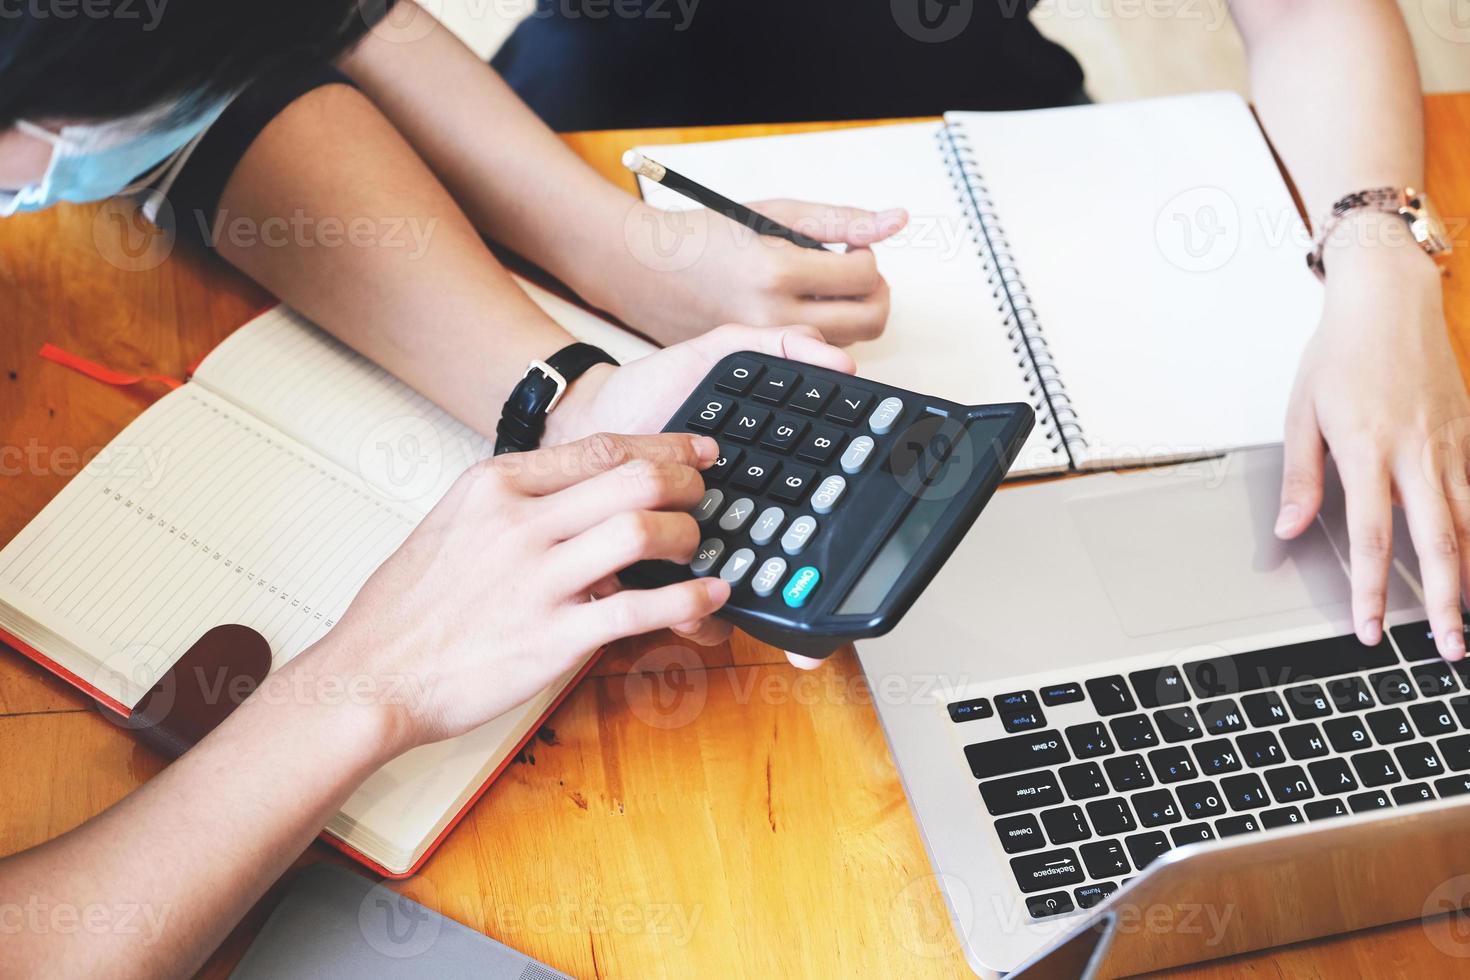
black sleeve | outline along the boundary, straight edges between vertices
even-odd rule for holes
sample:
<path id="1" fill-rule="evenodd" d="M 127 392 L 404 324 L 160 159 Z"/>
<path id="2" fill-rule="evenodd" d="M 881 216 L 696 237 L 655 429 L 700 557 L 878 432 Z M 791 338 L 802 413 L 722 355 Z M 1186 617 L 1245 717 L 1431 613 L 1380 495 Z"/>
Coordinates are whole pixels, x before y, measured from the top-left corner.
<path id="1" fill-rule="evenodd" d="M 209 129 L 183 168 L 166 197 L 173 208 L 177 240 L 205 249 L 213 248 L 213 237 L 210 233 L 225 185 L 246 152 L 267 125 L 297 99 L 318 88 L 336 84 L 352 86 L 351 80 L 332 65 L 319 65 L 257 81 L 242 92 Z"/>

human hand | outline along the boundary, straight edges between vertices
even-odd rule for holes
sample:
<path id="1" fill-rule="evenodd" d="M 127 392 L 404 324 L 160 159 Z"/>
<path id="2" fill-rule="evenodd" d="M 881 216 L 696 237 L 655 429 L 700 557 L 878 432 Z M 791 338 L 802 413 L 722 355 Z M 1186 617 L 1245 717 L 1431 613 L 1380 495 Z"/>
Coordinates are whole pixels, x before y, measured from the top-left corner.
<path id="1" fill-rule="evenodd" d="M 826 343 L 815 329 L 803 325 L 769 329 L 728 324 L 620 367 L 600 366 L 584 374 L 567 391 L 561 403 L 548 416 L 543 445 L 568 442 L 596 432 L 649 433 L 660 431 L 718 361 L 732 353 L 749 350 L 783 357 L 849 374 L 856 369 L 851 357 Z"/>
<path id="2" fill-rule="evenodd" d="M 877 213 L 859 209 L 774 199 L 750 204 L 756 212 L 822 242 L 848 245 L 847 252 L 810 250 L 775 237 L 757 235 L 742 225 L 707 209 L 665 212 L 639 203 L 625 226 L 625 241 L 634 260 L 629 273 L 604 284 L 608 308 L 661 343 L 670 344 L 695 336 L 720 323 L 737 322 L 763 326 L 802 323 L 817 327 L 830 342 L 843 345 L 879 336 L 888 319 L 890 294 L 869 246 L 890 237 L 907 225 L 908 215 L 899 208 Z"/>
<path id="3" fill-rule="evenodd" d="M 1441 656 L 1454 661 L 1465 657 L 1460 594 L 1470 582 L 1470 495 L 1466 491 L 1467 457 L 1462 440 L 1446 435 L 1448 426 L 1470 424 L 1470 404 L 1447 333 L 1439 272 L 1421 250 L 1411 246 L 1339 250 L 1330 255 L 1324 320 L 1303 357 L 1288 413 L 1282 504 L 1275 532 L 1284 539 L 1296 538 L 1310 526 L 1321 505 L 1325 449 L 1332 451 L 1344 488 L 1349 531 L 1353 615 L 1359 640 L 1372 646 L 1381 640 L 1392 551 L 1392 504 L 1403 506 L 1420 563 L 1425 605 Z"/>
<path id="4" fill-rule="evenodd" d="M 705 622 L 730 596 L 729 586 L 717 578 L 702 578 L 650 590 L 621 590 L 615 574 L 638 560 L 691 561 L 701 535 L 690 512 L 704 493 L 700 472 L 713 463 L 718 448 L 711 438 L 671 434 L 636 437 L 601 435 L 554 448 L 499 457 L 468 470 L 391 558 L 372 575 L 333 631 L 293 667 L 380 679 L 388 690 L 392 678 L 415 678 L 421 697 L 413 704 L 386 705 L 389 754 L 466 732 L 521 704 L 609 641 L 671 626 L 695 635 L 710 631 Z"/>

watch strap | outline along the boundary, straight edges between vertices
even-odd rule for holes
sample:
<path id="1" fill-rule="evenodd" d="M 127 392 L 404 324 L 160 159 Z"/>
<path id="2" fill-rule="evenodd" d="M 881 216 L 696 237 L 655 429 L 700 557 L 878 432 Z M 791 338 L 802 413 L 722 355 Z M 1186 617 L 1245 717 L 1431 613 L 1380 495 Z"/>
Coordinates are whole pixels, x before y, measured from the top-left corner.
<path id="1" fill-rule="evenodd" d="M 567 346 L 544 360 L 533 361 L 505 403 L 496 431 L 495 455 L 533 450 L 539 446 L 545 429 L 546 417 L 555 407 L 568 387 L 590 369 L 599 364 L 617 365 L 617 361 L 599 347 L 579 342 Z"/>
<path id="2" fill-rule="evenodd" d="M 1320 280 L 1326 280 L 1325 257 L 1326 247 L 1332 236 L 1351 214 L 1358 211 L 1366 211 L 1390 214 L 1407 220 L 1412 227 L 1427 205 L 1427 199 L 1413 189 L 1388 186 L 1357 191 L 1338 200 L 1325 220 L 1314 241 L 1313 251 L 1307 256 L 1307 265 Z M 1420 240 L 1419 245 L 1431 256 L 1446 250 L 1442 242 Z"/>

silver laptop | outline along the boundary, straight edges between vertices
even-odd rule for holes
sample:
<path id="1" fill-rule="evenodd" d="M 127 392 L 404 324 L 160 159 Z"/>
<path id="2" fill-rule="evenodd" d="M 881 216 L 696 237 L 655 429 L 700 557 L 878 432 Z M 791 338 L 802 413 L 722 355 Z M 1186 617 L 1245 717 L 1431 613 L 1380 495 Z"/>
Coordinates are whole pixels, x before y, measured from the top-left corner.
<path id="1" fill-rule="evenodd" d="M 1000 492 L 898 630 L 857 650 L 960 943 L 976 973 L 1066 977 L 1124 975 L 1459 908 L 1470 886 L 1470 848 L 1462 844 L 1470 814 L 1470 674 L 1439 660 L 1426 624 L 1408 534 L 1399 519 L 1385 643 L 1367 649 L 1353 638 L 1341 489 L 1331 486 L 1323 517 L 1298 543 L 1273 538 L 1281 468 L 1280 450 L 1259 450 L 1163 469 L 1101 475 Z"/>
<path id="2" fill-rule="evenodd" d="M 342 978 L 372 978 L 376 980 L 416 980 L 430 976 L 436 980 L 570 980 L 568 976 L 379 884 L 332 864 L 316 864 L 299 871 L 232 975 L 230 980 L 338 980 Z M 433 884 L 422 880 L 419 887 L 433 892 Z"/>

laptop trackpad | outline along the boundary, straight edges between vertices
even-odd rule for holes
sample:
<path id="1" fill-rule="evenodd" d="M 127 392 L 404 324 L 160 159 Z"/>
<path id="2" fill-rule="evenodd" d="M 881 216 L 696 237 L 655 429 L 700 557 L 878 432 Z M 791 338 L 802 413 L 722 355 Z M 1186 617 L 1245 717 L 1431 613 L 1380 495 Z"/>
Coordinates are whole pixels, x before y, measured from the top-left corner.
<path id="1" fill-rule="evenodd" d="M 1127 478 L 1135 484 L 1124 490 L 1076 497 L 1067 502 L 1070 515 L 1125 634 L 1134 638 L 1345 603 L 1350 599 L 1349 582 L 1320 523 L 1295 542 L 1283 544 L 1271 533 L 1278 505 L 1277 486 L 1266 480 L 1238 480 L 1211 487 L 1204 481 L 1145 488 L 1146 473 Z"/>

